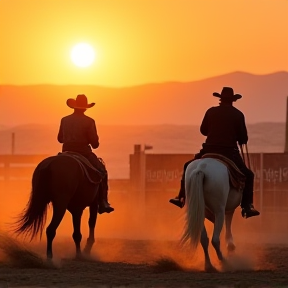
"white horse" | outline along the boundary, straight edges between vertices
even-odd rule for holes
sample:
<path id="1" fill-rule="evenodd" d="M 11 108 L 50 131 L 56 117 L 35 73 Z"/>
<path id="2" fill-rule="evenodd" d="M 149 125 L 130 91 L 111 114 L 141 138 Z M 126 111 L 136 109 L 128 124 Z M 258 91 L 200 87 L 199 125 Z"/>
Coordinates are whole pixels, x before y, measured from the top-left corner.
<path id="1" fill-rule="evenodd" d="M 217 271 L 211 263 L 208 251 L 209 240 L 204 223 L 205 217 L 214 224 L 214 229 L 212 239 L 212 244 L 216 251 L 219 260 L 222 261 L 224 260 L 220 247 L 220 235 L 225 219 L 226 229 L 226 233 L 225 237 L 228 251 L 233 251 L 235 247 L 231 230 L 231 224 L 234 211 L 240 204 L 242 197 L 242 191 L 234 188 L 230 186 L 229 175 L 227 166 L 220 161 L 212 158 L 202 158 L 204 159 L 195 160 L 189 164 L 186 170 L 185 177 L 186 203 L 187 207 L 186 211 L 186 222 L 183 236 L 182 237 L 182 244 L 189 240 L 195 250 L 200 240 L 205 256 L 205 271 L 210 272 Z"/>

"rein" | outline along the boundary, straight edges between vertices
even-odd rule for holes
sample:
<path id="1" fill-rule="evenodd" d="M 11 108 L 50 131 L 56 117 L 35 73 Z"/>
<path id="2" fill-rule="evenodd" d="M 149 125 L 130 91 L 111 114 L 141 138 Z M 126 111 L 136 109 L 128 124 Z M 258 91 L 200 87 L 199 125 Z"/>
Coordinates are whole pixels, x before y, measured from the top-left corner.
<path id="1" fill-rule="evenodd" d="M 247 163 L 246 165 L 245 155 L 243 151 L 243 145 L 239 145 L 240 147 L 241 155 L 244 162 L 247 167 L 251 170 L 250 157 L 249 158 L 248 148 L 247 144 L 244 144 L 244 145 L 246 152 L 247 159 Z"/>

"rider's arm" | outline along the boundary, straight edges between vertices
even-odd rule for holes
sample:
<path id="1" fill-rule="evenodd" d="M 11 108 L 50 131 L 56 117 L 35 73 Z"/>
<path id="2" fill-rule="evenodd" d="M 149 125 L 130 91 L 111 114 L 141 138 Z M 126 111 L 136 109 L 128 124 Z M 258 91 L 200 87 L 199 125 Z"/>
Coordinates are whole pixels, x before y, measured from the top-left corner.
<path id="1" fill-rule="evenodd" d="M 243 113 L 240 118 L 239 124 L 238 127 L 238 137 L 237 142 L 238 140 L 239 145 L 247 144 L 248 140 L 248 135 L 246 126 L 245 121 L 245 117 Z"/>
<path id="2" fill-rule="evenodd" d="M 91 124 L 89 128 L 88 135 L 89 142 L 91 145 L 93 149 L 95 149 L 99 147 L 99 139 L 96 127 L 95 121 L 92 118 Z"/>
<path id="3" fill-rule="evenodd" d="M 63 132 L 62 123 L 62 119 L 60 125 L 60 126 L 57 138 L 58 140 L 58 142 L 63 143 Z"/>
<path id="4" fill-rule="evenodd" d="M 208 126 L 209 121 L 208 118 L 209 110 L 207 110 L 205 114 L 200 127 L 200 131 L 202 135 L 207 136 L 208 136 L 209 124 Z"/>

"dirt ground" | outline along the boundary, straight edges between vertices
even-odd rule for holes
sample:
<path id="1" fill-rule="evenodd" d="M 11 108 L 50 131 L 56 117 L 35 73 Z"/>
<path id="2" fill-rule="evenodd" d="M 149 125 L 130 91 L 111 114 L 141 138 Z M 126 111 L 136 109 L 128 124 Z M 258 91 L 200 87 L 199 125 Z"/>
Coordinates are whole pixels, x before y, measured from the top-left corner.
<path id="1" fill-rule="evenodd" d="M 128 202 L 130 197 L 111 193 L 110 198 L 111 202 L 116 208 L 112 214 L 99 216 L 96 226 L 96 239 L 90 259 L 80 260 L 75 260 L 75 248 L 71 235 L 73 234 L 71 216 L 68 212 L 57 230 L 57 234 L 53 243 L 54 257 L 52 265 L 46 261 L 46 243 L 45 230 L 41 242 L 38 237 L 30 243 L 19 239 L 15 242 L 14 238 L 6 238 L 9 232 L 10 224 L 25 206 L 30 194 L 30 183 L 11 187 L 0 187 L 1 194 L 0 207 L 0 288 L 25 287 L 54 287 L 99 287 L 103 288 L 114 287 L 155 287 L 159 288 L 172 287 L 217 287 L 221 288 L 274 287 L 288 287 L 288 236 L 286 226 L 288 214 L 283 212 L 274 215 L 263 211 L 260 217 L 244 220 L 240 215 L 240 207 L 235 213 L 232 227 L 236 246 L 235 254 L 227 255 L 223 238 L 222 247 L 226 261 L 224 265 L 220 265 L 213 247 L 209 247 L 212 264 L 218 269 L 218 273 L 204 273 L 204 258 L 201 245 L 194 254 L 188 247 L 179 248 L 179 240 L 182 234 L 184 209 L 179 209 L 170 205 L 167 199 L 173 196 L 172 192 L 162 197 L 154 195 L 153 203 L 158 206 L 147 209 L 144 220 L 138 204 L 134 201 Z M 82 215 L 82 247 L 84 247 L 88 232 L 88 223 L 89 214 L 87 208 Z M 210 238 L 213 226 L 207 222 L 207 230 Z M 49 224 L 51 217 L 51 209 L 49 209 L 45 227 Z"/>
<path id="2" fill-rule="evenodd" d="M 275 245 L 243 244 L 239 243 L 233 255 L 226 255 L 226 265 L 220 265 L 212 248 L 210 249 L 213 263 L 219 272 L 215 273 L 204 273 L 204 263 L 202 250 L 199 246 L 194 256 L 190 252 L 188 247 L 180 249 L 177 241 L 137 240 L 97 239 L 90 259 L 75 260 L 73 240 L 61 238 L 54 244 L 54 262 L 49 264 L 45 259 L 45 241 L 24 246 L 29 250 L 23 250 L 22 244 L 13 248 L 13 239 L 9 244 L 1 245 L 2 250 L 0 266 L 0 287 L 103 287 L 202 287 L 288 287 L 288 245 L 279 244 Z M 32 252 L 37 254 L 31 256 Z"/>

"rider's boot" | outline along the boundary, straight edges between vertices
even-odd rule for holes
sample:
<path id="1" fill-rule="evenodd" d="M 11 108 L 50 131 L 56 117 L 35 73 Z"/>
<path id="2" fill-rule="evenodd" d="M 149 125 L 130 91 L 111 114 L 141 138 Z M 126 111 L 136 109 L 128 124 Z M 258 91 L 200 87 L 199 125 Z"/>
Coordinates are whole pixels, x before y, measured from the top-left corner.
<path id="1" fill-rule="evenodd" d="M 243 195 L 242 199 L 241 204 L 242 211 L 241 212 L 243 218 L 249 218 L 251 217 L 260 215 L 260 212 L 255 209 L 252 203 L 253 203 L 253 181 L 254 177 L 250 177 L 252 178 L 246 179 L 246 181 L 245 186 L 243 191 Z"/>
<path id="2" fill-rule="evenodd" d="M 100 192 L 100 199 L 99 203 L 98 212 L 100 214 L 105 213 L 109 213 L 114 211 L 114 208 L 110 206 L 109 202 L 108 201 L 108 181 L 107 177 L 106 179 L 104 178 L 101 183 L 100 190 L 102 190 L 98 192 Z"/>
<path id="3" fill-rule="evenodd" d="M 260 215 L 260 212 L 255 209 L 253 205 L 254 204 L 250 204 L 246 205 L 242 207 L 242 211 L 241 213 L 243 218 L 247 218 Z"/>
<path id="4" fill-rule="evenodd" d="M 105 213 L 109 213 L 114 211 L 114 208 L 110 206 L 110 205 L 106 199 L 102 199 L 99 204 L 99 206 L 98 213 L 100 214 Z"/>
<path id="5" fill-rule="evenodd" d="M 185 204 L 185 179 L 181 179 L 181 183 L 180 190 L 178 196 L 176 196 L 176 197 L 169 200 L 169 202 L 181 208 L 183 208 Z"/>

